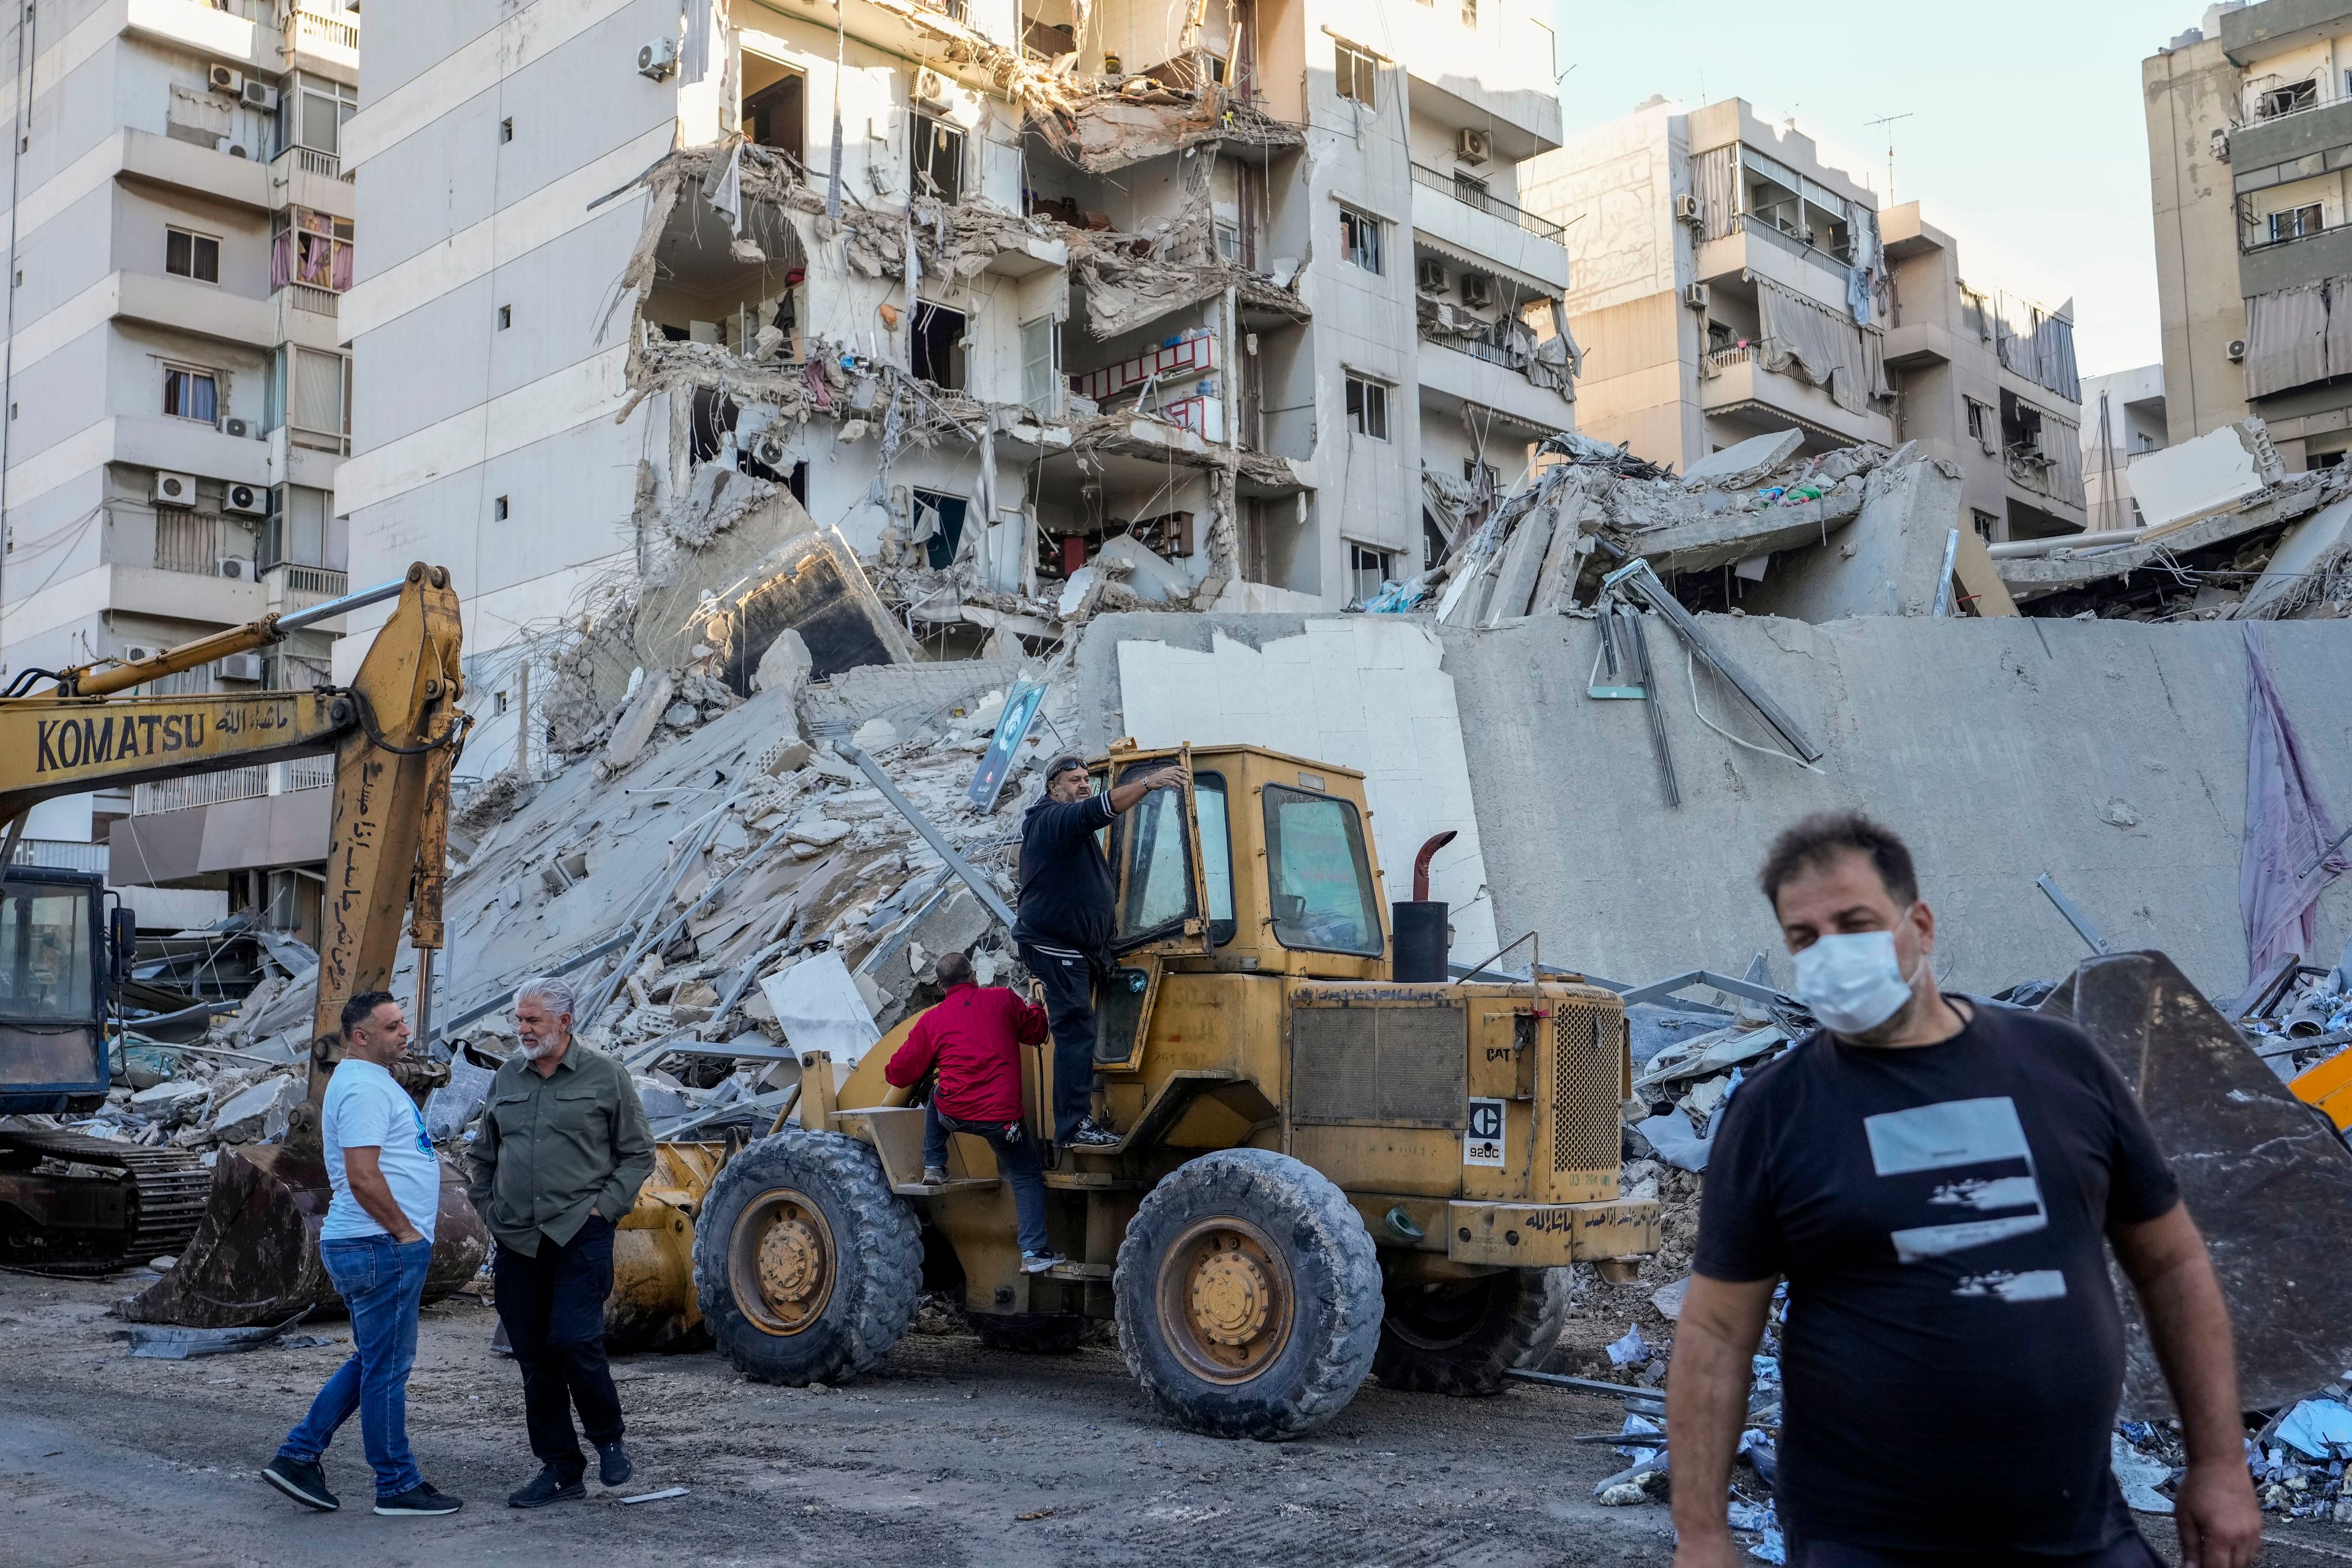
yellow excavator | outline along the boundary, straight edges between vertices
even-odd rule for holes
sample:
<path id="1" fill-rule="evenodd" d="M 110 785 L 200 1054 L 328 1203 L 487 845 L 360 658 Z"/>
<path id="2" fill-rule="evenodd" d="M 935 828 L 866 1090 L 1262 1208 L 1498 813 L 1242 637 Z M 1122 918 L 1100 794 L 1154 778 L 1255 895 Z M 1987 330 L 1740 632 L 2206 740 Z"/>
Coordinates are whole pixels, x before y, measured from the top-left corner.
<path id="1" fill-rule="evenodd" d="M 0 1261 L 66 1271 L 102 1271 L 173 1252 L 179 1263 L 122 1309 L 132 1320 L 216 1328 L 280 1321 L 334 1298 L 317 1255 L 316 1236 L 331 1193 L 320 1150 L 318 1109 L 340 1054 L 339 1011 L 352 994 L 387 986 L 407 910 L 421 1012 L 429 1005 L 433 958 L 439 947 L 449 779 L 465 734 L 459 605 L 446 569 L 417 563 L 400 580 L 212 635 L 137 661 L 107 660 L 58 670 L 25 669 L 0 697 L 0 1113 L 71 1114 L 101 1105 L 110 1087 L 108 998 L 126 972 L 137 929 L 131 910 L 109 910 L 100 876 L 13 863 L 28 810 L 45 798 L 330 753 L 336 762 L 307 1097 L 280 1144 L 225 1148 L 209 1173 L 182 1151 L 142 1148 L 59 1130 L 0 1131 Z M 296 630 L 397 598 L 350 686 L 247 694 L 131 695 L 137 688 L 281 641 Z M 427 1296 L 447 1293 L 474 1276 L 488 1240 L 454 1173 L 446 1171 Z M 446 1080 L 446 1068 L 420 1060 L 401 1068 L 413 1091 Z"/>

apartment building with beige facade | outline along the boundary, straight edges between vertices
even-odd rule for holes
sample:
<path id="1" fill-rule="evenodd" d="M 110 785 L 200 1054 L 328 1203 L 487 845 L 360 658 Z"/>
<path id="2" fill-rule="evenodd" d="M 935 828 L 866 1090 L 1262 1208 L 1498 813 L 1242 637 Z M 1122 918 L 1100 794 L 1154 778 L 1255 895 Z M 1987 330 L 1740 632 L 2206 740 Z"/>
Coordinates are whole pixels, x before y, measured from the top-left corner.
<path id="1" fill-rule="evenodd" d="M 0 664 L 9 675 L 153 650 L 342 590 L 346 544 L 332 498 L 348 440 L 349 376 L 335 313 L 356 240 L 354 189 L 339 162 L 341 127 L 357 104 L 359 16 L 343 0 L 29 0 L 0 49 L 22 63 L 6 93 L 17 132 L 11 163 L 4 455 L 0 455 Z M 194 889 L 188 897 L 140 896 L 142 918 L 169 921 L 248 902 L 270 906 L 289 930 L 317 896 L 300 867 L 324 855 L 326 790 L 299 791 L 318 770 L 253 770 L 47 804 L 29 826 L 28 856 L 109 870 L 116 884 Z M 328 673 L 330 637 L 312 632 L 265 656 L 244 656 L 174 679 L 173 690 L 305 686 Z M 112 827 L 136 817 L 153 829 L 106 849 Z"/>

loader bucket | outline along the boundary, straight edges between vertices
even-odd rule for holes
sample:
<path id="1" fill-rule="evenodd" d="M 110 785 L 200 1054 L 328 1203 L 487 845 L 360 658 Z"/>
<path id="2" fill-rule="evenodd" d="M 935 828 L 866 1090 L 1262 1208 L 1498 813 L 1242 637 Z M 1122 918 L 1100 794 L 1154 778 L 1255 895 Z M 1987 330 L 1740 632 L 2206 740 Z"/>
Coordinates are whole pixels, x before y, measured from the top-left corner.
<path id="1" fill-rule="evenodd" d="M 332 1194 L 326 1170 L 319 1157 L 284 1146 L 226 1147 L 221 1152 L 204 1216 L 177 1264 L 152 1287 L 118 1305 L 119 1314 L 133 1321 L 220 1329 L 278 1322 L 309 1309 L 336 1307 L 341 1300 L 319 1259 L 318 1237 Z M 474 1279 L 488 1254 L 489 1237 L 454 1171 L 445 1164 L 425 1301 L 437 1300 Z"/>
<path id="2" fill-rule="evenodd" d="M 2352 1324 L 2341 1309 L 2352 1293 L 2352 1153 L 2325 1118 L 2300 1101 L 2166 955 L 2151 952 L 2091 957 L 2038 1010 L 2073 1019 L 2115 1066 L 2137 1100 L 2211 1254 L 2234 1327 L 2243 1407 L 2263 1410 L 2292 1402 L 2336 1379 L 2352 1362 Z M 2174 1414 L 2168 1394 L 2137 1316 L 2136 1300 L 2119 1278 L 2116 1289 L 2129 1328 L 2123 1412 L 2127 1418 L 2155 1419 Z"/>

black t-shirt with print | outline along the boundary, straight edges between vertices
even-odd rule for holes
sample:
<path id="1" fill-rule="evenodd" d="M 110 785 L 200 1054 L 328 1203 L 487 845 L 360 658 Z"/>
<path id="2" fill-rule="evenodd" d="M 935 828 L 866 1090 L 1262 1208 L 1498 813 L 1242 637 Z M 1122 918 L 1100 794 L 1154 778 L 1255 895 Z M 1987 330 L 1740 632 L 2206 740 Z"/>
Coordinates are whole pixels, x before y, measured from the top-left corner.
<path id="1" fill-rule="evenodd" d="M 1931 1047 L 1856 1047 L 1816 1033 L 1746 1082 L 1724 1110 L 1705 1174 L 1696 1271 L 1727 1282 L 1788 1279 L 1780 1507 L 1794 1531 L 1809 1538 L 1880 1547 L 2092 1551 L 2120 1538 L 2131 1525 L 2108 1465 L 2124 1364 L 2123 1332 L 2102 1240 L 2107 1227 L 2158 1218 L 2176 1204 L 2179 1189 L 2119 1074 L 2073 1025 L 1979 1002 L 1961 1034 Z"/>

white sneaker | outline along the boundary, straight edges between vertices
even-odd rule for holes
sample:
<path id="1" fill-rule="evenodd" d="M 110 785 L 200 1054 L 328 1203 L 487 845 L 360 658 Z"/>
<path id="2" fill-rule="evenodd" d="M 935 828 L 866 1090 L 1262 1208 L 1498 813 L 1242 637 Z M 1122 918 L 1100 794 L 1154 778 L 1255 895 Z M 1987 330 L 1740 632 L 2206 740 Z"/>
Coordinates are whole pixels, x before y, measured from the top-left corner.
<path id="1" fill-rule="evenodd" d="M 1021 1271 L 1024 1274 L 1042 1274 L 1067 1261 L 1066 1258 L 1063 1255 L 1049 1250 L 1042 1252 L 1024 1251 L 1022 1256 Z"/>

